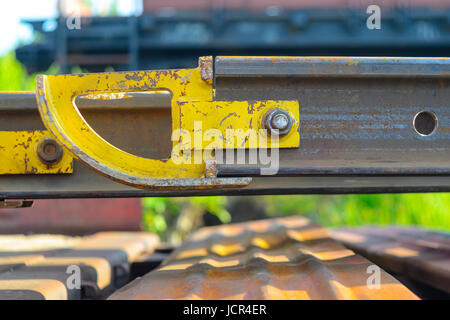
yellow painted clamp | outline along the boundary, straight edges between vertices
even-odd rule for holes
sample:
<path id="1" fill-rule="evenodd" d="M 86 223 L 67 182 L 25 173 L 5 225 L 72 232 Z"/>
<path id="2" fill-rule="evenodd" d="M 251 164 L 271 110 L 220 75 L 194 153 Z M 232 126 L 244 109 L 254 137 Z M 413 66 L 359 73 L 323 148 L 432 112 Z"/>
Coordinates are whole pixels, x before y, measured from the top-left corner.
<path id="1" fill-rule="evenodd" d="M 158 189 L 190 189 L 224 187 L 238 187 L 248 185 L 252 178 L 226 178 L 208 177 L 205 161 L 198 163 L 177 162 L 183 155 L 178 152 L 172 152 L 172 157 L 166 161 L 143 158 L 123 151 L 106 141 L 89 126 L 75 105 L 75 99 L 81 95 L 91 95 L 107 93 L 138 92 L 157 90 L 166 90 L 172 94 L 172 132 L 179 130 L 193 136 L 196 122 L 202 124 L 202 130 L 215 129 L 223 133 L 228 129 L 239 129 L 258 128 L 262 116 L 273 107 L 284 109 L 295 119 L 293 131 L 279 142 L 279 147 L 299 147 L 298 122 L 298 101 L 214 101 L 212 82 L 212 57 L 200 58 L 200 67 L 192 69 L 128 72 L 119 72 L 55 76 L 39 75 L 36 79 L 36 96 L 41 117 L 46 127 L 57 140 L 78 159 L 91 168 L 103 175 L 116 181 L 136 187 Z M 234 141 L 231 148 L 249 148 L 246 144 L 240 145 Z M 179 139 L 174 139 L 174 147 L 179 145 Z M 198 149 L 203 149 L 207 146 L 202 144 Z"/>

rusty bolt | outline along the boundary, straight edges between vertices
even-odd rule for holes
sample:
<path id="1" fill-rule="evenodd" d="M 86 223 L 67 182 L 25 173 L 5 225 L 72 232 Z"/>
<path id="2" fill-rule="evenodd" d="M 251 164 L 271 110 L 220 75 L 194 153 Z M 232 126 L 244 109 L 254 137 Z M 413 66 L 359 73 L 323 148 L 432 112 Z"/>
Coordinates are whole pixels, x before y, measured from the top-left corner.
<path id="1" fill-rule="evenodd" d="M 293 120 L 290 115 L 286 110 L 280 109 L 270 109 L 263 117 L 263 121 L 262 123 L 264 128 L 268 129 L 272 134 L 285 135 L 290 131 L 293 125 Z"/>
<path id="2" fill-rule="evenodd" d="M 63 154 L 63 150 L 62 148 L 54 139 L 50 138 L 45 138 L 38 144 L 37 149 L 37 154 L 39 158 L 44 164 L 51 165 L 58 163 L 61 159 Z"/>

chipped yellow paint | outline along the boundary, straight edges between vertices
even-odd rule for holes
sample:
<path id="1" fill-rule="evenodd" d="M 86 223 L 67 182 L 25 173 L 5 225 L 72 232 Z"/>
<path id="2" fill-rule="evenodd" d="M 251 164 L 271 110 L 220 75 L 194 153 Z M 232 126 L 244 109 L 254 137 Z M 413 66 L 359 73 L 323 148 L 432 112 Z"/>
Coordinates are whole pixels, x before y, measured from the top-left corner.
<path id="1" fill-rule="evenodd" d="M 119 149 L 107 142 L 90 127 L 74 104 L 75 98 L 80 95 L 161 90 L 171 91 L 172 96 L 172 130 L 181 129 L 187 130 L 193 135 L 194 121 L 198 120 L 203 122 L 203 130 L 214 128 L 224 132 L 228 128 L 239 129 L 253 128 L 257 130 L 262 126 L 260 119 L 262 114 L 274 106 L 287 110 L 296 119 L 291 133 L 279 139 L 279 147 L 299 147 L 298 120 L 298 101 L 214 101 L 213 94 L 212 79 L 202 76 L 200 67 L 192 69 L 185 69 L 131 72 L 120 72 L 89 74 L 48 76 L 42 74 L 36 77 L 37 101 L 42 120 L 47 128 L 73 155 L 92 168 L 117 181 L 133 185 L 132 179 L 148 178 L 153 179 L 204 178 L 205 163 L 197 164 L 179 163 L 170 159 L 164 161 L 144 158 L 133 155 Z M 234 113 L 238 116 L 224 119 L 228 113 Z M 237 140 L 232 146 L 242 148 Z M 201 58 L 202 62 L 212 58 Z M 120 177 L 127 176 L 127 182 Z M 175 140 L 174 147 L 180 140 Z"/>
<path id="2" fill-rule="evenodd" d="M 195 139 L 195 132 L 201 128 L 204 136 L 202 140 L 202 145 L 193 149 L 214 149 L 218 146 L 215 142 L 221 142 L 220 148 L 233 148 L 237 149 L 248 148 L 271 148 L 270 138 L 265 135 L 259 136 L 259 129 L 263 129 L 262 123 L 262 119 L 264 115 L 268 110 L 276 108 L 288 111 L 294 121 L 292 128 L 287 135 L 279 137 L 279 148 L 293 148 L 299 146 L 299 134 L 298 129 L 299 109 L 299 105 L 297 101 L 278 101 L 268 100 L 266 101 L 222 101 L 204 102 L 178 103 L 173 107 L 177 113 L 179 108 L 180 119 L 180 123 L 178 128 L 186 130 L 190 133 L 192 143 Z M 212 135 L 208 134 L 211 129 L 217 129 L 220 134 L 214 140 Z M 234 131 L 234 135 L 226 134 L 229 129 Z M 199 129 L 198 123 L 202 124 Z"/>
<path id="3" fill-rule="evenodd" d="M 60 162 L 52 165 L 47 165 L 40 161 L 37 154 L 37 145 L 45 138 L 50 138 L 53 136 L 47 131 L 0 131 L 0 157 L 1 161 L 0 170 L 0 174 L 69 174 L 73 172 L 73 159 L 69 152 L 64 152 Z"/>

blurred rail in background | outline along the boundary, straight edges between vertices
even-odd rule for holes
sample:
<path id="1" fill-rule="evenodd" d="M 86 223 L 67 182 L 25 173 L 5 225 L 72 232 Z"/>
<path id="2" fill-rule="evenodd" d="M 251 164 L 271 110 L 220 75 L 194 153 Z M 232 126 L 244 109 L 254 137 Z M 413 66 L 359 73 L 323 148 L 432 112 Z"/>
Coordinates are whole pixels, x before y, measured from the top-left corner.
<path id="1" fill-rule="evenodd" d="M 79 28 L 67 28 L 67 16 L 71 17 L 70 12 L 61 12 L 61 18 L 55 20 L 29 21 L 40 40 L 16 50 L 17 58 L 32 72 L 46 70 L 55 60 L 62 73 L 69 72 L 74 65 L 90 71 L 102 71 L 107 67 L 120 70 L 181 68 L 196 66 L 198 56 L 215 55 L 236 55 L 305 56 L 312 55 L 343 56 L 448 56 L 450 51 L 450 2 L 445 0 L 381 1 L 354 1 L 338 0 L 304 1 L 283 0 L 275 1 L 256 0 L 250 1 L 197 0 L 181 1 L 163 1 L 143 0 L 143 15 L 127 17 L 102 17 L 92 16 L 88 9 L 78 10 L 81 17 Z M 367 7 L 375 4 L 381 7 L 381 30 L 369 30 L 365 22 L 370 15 L 366 12 Z"/>

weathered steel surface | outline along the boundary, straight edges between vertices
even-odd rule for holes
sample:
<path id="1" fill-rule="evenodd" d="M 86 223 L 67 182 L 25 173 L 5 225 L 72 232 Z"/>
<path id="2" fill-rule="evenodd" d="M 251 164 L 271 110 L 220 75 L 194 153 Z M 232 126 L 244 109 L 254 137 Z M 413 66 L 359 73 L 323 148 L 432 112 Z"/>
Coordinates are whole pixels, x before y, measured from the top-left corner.
<path id="1" fill-rule="evenodd" d="M 359 228 L 340 228 L 332 231 L 333 237 L 344 244 L 347 247 L 377 264 L 387 271 L 395 273 L 444 291 L 450 294 L 450 234 L 427 231 L 422 229 L 407 227 L 361 227 Z"/>
<path id="2" fill-rule="evenodd" d="M 0 234 L 31 234 L 44 233 L 78 235 L 95 233 L 101 231 L 141 231 L 142 211 L 141 199 L 137 198 L 133 199 L 48 199 L 36 200 L 31 208 L 14 208 L 2 209 L 0 212 Z"/>
<path id="3" fill-rule="evenodd" d="M 326 230 L 300 217 L 285 218 L 203 228 L 196 232 L 179 248 L 157 269 L 131 283 L 112 295 L 110 299 L 416 299 L 415 295 L 384 271 L 380 273 L 381 284 L 378 289 L 366 287 L 368 275 L 367 269 L 372 263 L 348 250 L 332 239 Z"/>
<path id="4" fill-rule="evenodd" d="M 301 146 L 293 150 L 280 150 L 280 177 L 254 177 L 250 185 L 239 189 L 215 190 L 139 190 L 115 183 L 87 169 L 78 161 L 74 161 L 74 174 L 66 177 L 34 176 L 21 177 L 0 176 L 0 198 L 84 197 L 175 196 L 226 194 L 230 195 L 296 193 L 352 193 L 450 191 L 449 158 L 449 110 L 448 61 L 439 58 L 409 59 L 388 58 L 384 59 L 350 58 L 343 59 L 313 58 L 309 64 L 300 58 L 255 59 L 251 58 L 221 58 L 216 63 L 215 95 L 217 100 L 262 100 L 270 98 L 299 101 Z M 170 140 L 172 129 L 169 94 L 165 93 L 136 98 L 112 100 L 100 100 L 80 99 L 80 111 L 89 124 L 105 139 L 126 152 L 153 159 L 167 159 L 171 150 Z M 44 129 L 31 94 L 15 94 L 16 100 L 0 94 L 0 130 L 40 130 Z M 413 121 L 416 114 L 424 110 L 432 110 L 438 118 L 438 126 L 432 135 L 422 136 L 415 131 Z M 217 176 L 249 176 L 260 172 L 260 166 L 244 165 L 217 165 Z M 254 67 L 264 76 L 248 76 Z M 321 76 L 311 74 L 312 66 L 320 71 Z M 102 101 L 109 104 L 106 111 L 99 107 Z M 144 107 L 144 99 L 148 100 L 149 108 Z M 362 76 L 358 74 L 358 64 L 363 72 Z M 98 107 L 92 108 L 93 100 Z"/>
<path id="5" fill-rule="evenodd" d="M 450 58 L 372 58 L 343 57 L 216 57 L 216 99 L 263 99 L 268 95 L 277 99 L 298 99 L 300 106 L 300 126 L 301 146 L 297 149 L 280 150 L 280 175 L 418 175 L 450 175 L 450 139 L 450 86 Z M 414 121 L 416 115 L 423 111 L 432 111 L 437 117 L 436 129 L 432 134 L 425 136 L 416 132 Z M 247 164 L 243 165 L 218 165 L 218 176 L 251 175 L 258 171 L 258 166 Z"/>
<path id="6" fill-rule="evenodd" d="M 216 77 L 293 77 L 320 78 L 325 76 L 330 77 L 345 78 L 349 77 L 356 78 L 375 77 L 412 78 L 418 77 L 423 78 L 448 78 L 450 75 L 450 65 L 447 58 L 434 58 L 380 57 L 330 57 L 326 56 L 322 57 L 229 57 L 223 56 L 216 58 Z"/>
<path id="7" fill-rule="evenodd" d="M 73 157 L 67 152 L 63 152 L 60 160 L 56 163 L 45 163 L 38 157 L 38 147 L 43 140 L 52 137 L 48 131 L 0 131 L 0 157 L 1 161 L 0 170 L 0 174 L 68 174 L 73 172 Z"/>
<path id="8" fill-rule="evenodd" d="M 346 193 L 384 193 L 407 192 L 450 192 L 450 176 L 438 176 L 411 175 L 407 176 L 359 176 L 341 175 L 282 177 L 254 177 L 250 185 L 241 189 L 199 190 L 143 190 L 117 183 L 98 174 L 87 168 L 78 161 L 74 161 L 74 174 L 63 178 L 59 176 L 10 176 L 4 175 L 0 177 L 0 197 L 11 199 L 77 198 L 147 197 L 219 195 L 252 195 L 275 194 L 318 194 L 329 193 L 333 194 Z"/>
<path id="9" fill-rule="evenodd" d="M 6 235 L 0 236 L 0 299 L 65 299 L 98 298 L 104 297 L 119 287 L 127 283 L 130 275 L 130 264 L 144 254 L 152 252 L 158 243 L 158 238 L 153 234 L 134 232 L 103 232 L 84 237 L 71 237 L 43 235 L 30 236 L 18 235 Z M 80 275 L 81 287 L 76 287 L 76 275 Z"/>

